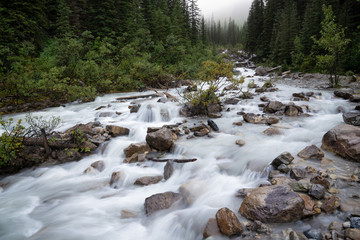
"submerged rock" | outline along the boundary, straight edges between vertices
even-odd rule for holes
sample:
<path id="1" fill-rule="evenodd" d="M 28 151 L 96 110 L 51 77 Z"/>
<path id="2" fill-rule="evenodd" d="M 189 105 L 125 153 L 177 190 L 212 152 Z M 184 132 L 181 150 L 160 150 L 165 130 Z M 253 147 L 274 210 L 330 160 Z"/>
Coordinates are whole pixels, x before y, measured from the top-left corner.
<path id="1" fill-rule="evenodd" d="M 134 185 L 138 185 L 147 186 L 153 184 L 155 184 L 161 181 L 164 178 L 161 176 L 146 176 L 144 177 L 139 178 L 135 181 Z"/>
<path id="2" fill-rule="evenodd" d="M 92 166 L 93 168 L 99 170 L 97 171 L 102 172 L 105 168 L 105 162 L 100 160 L 101 161 L 97 161 L 91 164 L 91 168 Z"/>
<path id="3" fill-rule="evenodd" d="M 319 240 L 323 240 L 323 235 L 322 235 L 320 230 L 313 229 L 309 229 L 309 230 L 303 232 L 306 237 L 310 239 Z"/>
<path id="4" fill-rule="evenodd" d="M 242 203 L 239 212 L 244 216 L 249 219 L 254 220 L 258 220 L 265 223 L 276 223 L 291 222 L 296 221 L 302 218 L 303 214 L 303 210 L 305 205 L 303 200 L 298 194 L 293 191 L 288 187 L 275 185 L 277 186 L 268 186 L 257 188 L 249 192 Z"/>
<path id="5" fill-rule="evenodd" d="M 354 161 L 360 162 L 360 128 L 352 125 L 343 124 L 335 127 L 329 131 L 323 136 L 322 143 L 322 148 L 326 150 L 334 152 L 339 155 L 347 159 Z"/>
<path id="6" fill-rule="evenodd" d="M 160 210 L 169 209 L 172 205 L 172 204 L 179 200 L 180 200 L 181 196 L 179 193 L 169 192 L 164 192 L 166 193 L 161 193 L 153 195 L 145 199 L 145 205 L 144 203 L 145 211 L 146 215 L 150 215 Z"/>
<path id="7" fill-rule="evenodd" d="M 207 223 L 207 224 L 203 233 L 203 237 L 206 238 L 213 236 L 217 236 L 222 234 L 221 233 L 216 220 L 215 218 L 210 218 Z"/>

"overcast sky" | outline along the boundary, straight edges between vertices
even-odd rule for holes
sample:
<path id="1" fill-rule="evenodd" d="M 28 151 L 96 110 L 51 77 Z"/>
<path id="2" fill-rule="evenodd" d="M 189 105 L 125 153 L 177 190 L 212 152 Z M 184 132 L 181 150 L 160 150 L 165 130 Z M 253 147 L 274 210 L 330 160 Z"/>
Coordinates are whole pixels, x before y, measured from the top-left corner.
<path id="1" fill-rule="evenodd" d="M 246 21 L 252 0 L 198 0 L 198 4 L 202 12 L 206 19 L 210 19 L 213 13 L 215 19 L 227 19 L 231 18 L 241 22 Z"/>

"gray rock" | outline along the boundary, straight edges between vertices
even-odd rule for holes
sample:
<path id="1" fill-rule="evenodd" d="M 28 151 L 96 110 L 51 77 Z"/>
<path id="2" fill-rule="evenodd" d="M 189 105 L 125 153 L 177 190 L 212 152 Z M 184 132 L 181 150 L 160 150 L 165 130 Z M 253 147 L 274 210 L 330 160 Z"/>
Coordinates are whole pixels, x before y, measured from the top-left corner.
<path id="1" fill-rule="evenodd" d="M 325 178 L 318 175 L 313 177 L 310 180 L 311 183 L 315 184 L 319 184 L 323 186 L 324 188 L 329 189 L 330 185 L 330 182 Z"/>
<path id="2" fill-rule="evenodd" d="M 353 91 L 352 89 L 344 89 L 342 90 L 338 90 L 334 91 L 334 95 L 341 98 L 346 99 L 350 99 L 351 95 L 352 97 Z"/>
<path id="3" fill-rule="evenodd" d="M 130 131 L 128 128 L 126 128 L 118 126 L 111 125 L 108 125 L 107 124 L 106 129 L 112 137 L 125 136 L 129 135 Z"/>
<path id="4" fill-rule="evenodd" d="M 169 209 L 172 205 L 172 204 L 179 200 L 180 200 L 181 196 L 179 193 L 169 192 L 164 192 L 166 193 L 161 193 L 153 195 L 145 199 L 145 205 L 144 203 L 145 211 L 146 215 L 150 215 L 160 210 Z"/>
<path id="5" fill-rule="evenodd" d="M 100 172 L 102 172 L 105 168 L 105 162 L 100 160 L 101 161 L 97 161 L 91 164 L 91 168 L 92 167 L 96 169 Z"/>
<path id="6" fill-rule="evenodd" d="M 356 103 L 360 102 L 360 95 L 352 95 L 349 100 L 352 102 L 356 102 Z"/>
<path id="7" fill-rule="evenodd" d="M 130 112 L 131 113 L 137 113 L 139 110 L 141 106 L 141 104 L 133 104 L 135 105 L 131 105 L 129 106 Z"/>
<path id="8" fill-rule="evenodd" d="M 300 180 L 301 179 L 306 178 L 307 173 L 304 169 L 296 167 L 290 170 L 290 177 L 296 180 Z"/>
<path id="9" fill-rule="evenodd" d="M 271 101 L 265 106 L 264 111 L 264 112 L 269 113 L 274 113 L 279 111 L 283 111 L 285 107 L 281 102 L 277 101 Z"/>
<path id="10" fill-rule="evenodd" d="M 360 128 L 355 126 L 343 124 L 335 127 L 329 131 L 323 136 L 322 143 L 322 148 L 326 150 L 334 152 L 339 155 L 347 159 L 354 161 L 360 162 Z"/>
<path id="11" fill-rule="evenodd" d="M 249 219 L 254 220 L 258 220 L 265 223 L 276 223 L 291 222 L 296 221 L 302 218 L 303 214 L 304 202 L 302 198 L 288 187 L 275 185 L 276 186 L 267 186 L 254 189 L 249 192 L 246 196 L 241 205 L 239 212 L 244 216 Z"/>
<path id="12" fill-rule="evenodd" d="M 243 115 L 244 122 L 245 121 L 249 123 L 256 124 L 264 124 L 266 123 L 266 119 L 263 118 L 253 113 L 247 113 Z"/>
<path id="13" fill-rule="evenodd" d="M 166 151 L 170 149 L 173 145 L 175 141 L 177 138 L 176 134 L 173 133 L 170 129 L 166 128 L 162 128 L 156 132 L 148 133 L 146 137 L 146 141 L 149 145 L 151 147 L 158 150 L 162 151 Z"/>
<path id="14" fill-rule="evenodd" d="M 286 174 L 290 171 L 290 167 L 289 169 L 288 165 L 282 164 L 277 168 L 280 172 L 282 172 Z"/>
<path id="15" fill-rule="evenodd" d="M 282 135 L 283 133 L 280 129 L 275 127 L 270 127 L 272 128 L 269 128 L 263 131 L 264 134 L 268 136 L 271 136 Z"/>
<path id="16" fill-rule="evenodd" d="M 217 222 L 215 218 L 210 218 L 208 221 L 208 222 L 203 233 L 203 237 L 206 238 L 208 238 L 212 236 L 217 236 L 221 235 L 221 234 L 220 230 L 217 224 Z"/>
<path id="17" fill-rule="evenodd" d="M 326 191 L 326 190 L 322 185 L 318 184 L 313 184 L 310 189 L 309 191 L 309 195 L 317 199 L 319 199 L 319 200 L 324 198 Z"/>
<path id="18" fill-rule="evenodd" d="M 348 124 L 356 126 L 360 126 L 360 111 L 352 111 L 344 113 L 343 114 L 343 119 L 346 124 Z"/>
<path id="19" fill-rule="evenodd" d="M 209 119 L 208 121 L 208 125 L 215 131 L 219 131 L 219 129 L 217 125 L 214 121 Z"/>
<path id="20" fill-rule="evenodd" d="M 288 152 L 284 152 L 281 154 L 272 161 L 271 165 L 272 165 L 277 168 L 278 167 L 282 164 L 288 165 L 293 161 L 294 157 Z"/>
<path id="21" fill-rule="evenodd" d="M 174 170 L 173 163 L 170 161 L 168 161 L 164 167 L 164 179 L 167 180 L 172 176 Z"/>
<path id="22" fill-rule="evenodd" d="M 289 183 L 289 185 L 293 191 L 298 192 L 308 192 L 311 187 L 311 184 L 307 182 L 298 181 L 296 182 Z"/>
<path id="23" fill-rule="evenodd" d="M 144 177 L 139 178 L 135 181 L 134 185 L 138 185 L 147 186 L 153 184 L 155 184 L 161 181 L 164 178 L 161 176 L 146 176 Z"/>
<path id="24" fill-rule="evenodd" d="M 320 230 L 313 229 L 309 229 L 309 230 L 303 232 L 306 237 L 310 239 L 321 240 L 323 240 L 323 235 L 322 235 Z"/>
<path id="25" fill-rule="evenodd" d="M 354 217 L 350 218 L 350 227 L 353 228 L 360 229 L 360 217 Z"/>
<path id="26" fill-rule="evenodd" d="M 135 143 L 131 144 L 126 148 L 124 150 L 125 155 L 127 158 L 131 157 L 134 153 L 140 154 L 151 151 L 150 147 L 147 143 L 143 142 L 145 143 Z"/>
<path id="27" fill-rule="evenodd" d="M 315 145 L 310 145 L 312 146 L 308 146 L 298 153 L 297 155 L 302 158 L 306 160 L 309 159 L 313 159 L 320 160 L 324 157 L 324 153 Z"/>

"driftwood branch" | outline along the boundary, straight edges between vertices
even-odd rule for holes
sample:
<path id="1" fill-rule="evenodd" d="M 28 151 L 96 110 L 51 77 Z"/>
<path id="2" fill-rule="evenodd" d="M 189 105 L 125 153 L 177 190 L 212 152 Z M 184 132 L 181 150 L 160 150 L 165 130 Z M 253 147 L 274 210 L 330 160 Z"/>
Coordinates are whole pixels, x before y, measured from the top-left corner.
<path id="1" fill-rule="evenodd" d="M 171 161 L 169 162 L 183 163 L 194 162 L 198 160 L 196 158 L 190 159 L 159 159 L 147 158 L 147 160 L 155 162 L 166 162 Z"/>
<path id="2" fill-rule="evenodd" d="M 119 97 L 115 99 L 117 100 L 131 100 L 141 98 L 155 97 L 159 97 L 158 96 L 157 94 L 149 94 L 145 95 L 141 95 L 133 96 Z"/>
<path id="3" fill-rule="evenodd" d="M 267 71 L 268 73 L 271 72 L 272 72 L 281 68 L 283 66 L 279 66 L 272 68 Z"/>

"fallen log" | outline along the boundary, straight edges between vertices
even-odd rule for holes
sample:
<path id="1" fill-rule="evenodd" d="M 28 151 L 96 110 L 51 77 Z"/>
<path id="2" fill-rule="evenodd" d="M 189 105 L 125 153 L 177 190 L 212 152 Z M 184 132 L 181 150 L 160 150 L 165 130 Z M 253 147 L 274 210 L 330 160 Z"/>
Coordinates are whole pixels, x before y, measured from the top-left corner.
<path id="1" fill-rule="evenodd" d="M 148 161 L 159 162 L 166 162 L 171 161 L 169 162 L 183 163 L 194 162 L 198 160 L 196 158 L 190 159 L 161 159 L 147 158 Z"/>
<path id="2" fill-rule="evenodd" d="M 272 72 L 281 68 L 282 66 L 281 65 L 279 66 L 272 68 L 267 71 L 268 73 Z"/>
<path id="3" fill-rule="evenodd" d="M 79 145 L 72 143 L 70 143 L 68 139 L 63 140 L 59 139 L 57 139 L 54 141 L 49 140 L 47 141 L 48 147 L 58 149 L 69 148 L 78 148 L 79 146 Z M 44 139 L 41 137 L 37 137 L 33 138 L 29 138 L 24 140 L 23 144 L 27 146 L 39 146 L 44 147 L 46 148 Z"/>
<path id="4" fill-rule="evenodd" d="M 119 101 L 122 100 L 131 100 L 141 98 L 156 97 L 160 97 L 158 96 L 160 95 L 156 94 L 152 93 L 154 94 L 138 95 L 134 96 L 131 96 L 119 97 L 115 99 Z"/>
<path id="5" fill-rule="evenodd" d="M 166 92 L 163 93 L 165 94 L 167 98 L 174 100 L 175 102 L 179 102 L 179 100 L 177 98 L 170 94 Z"/>

